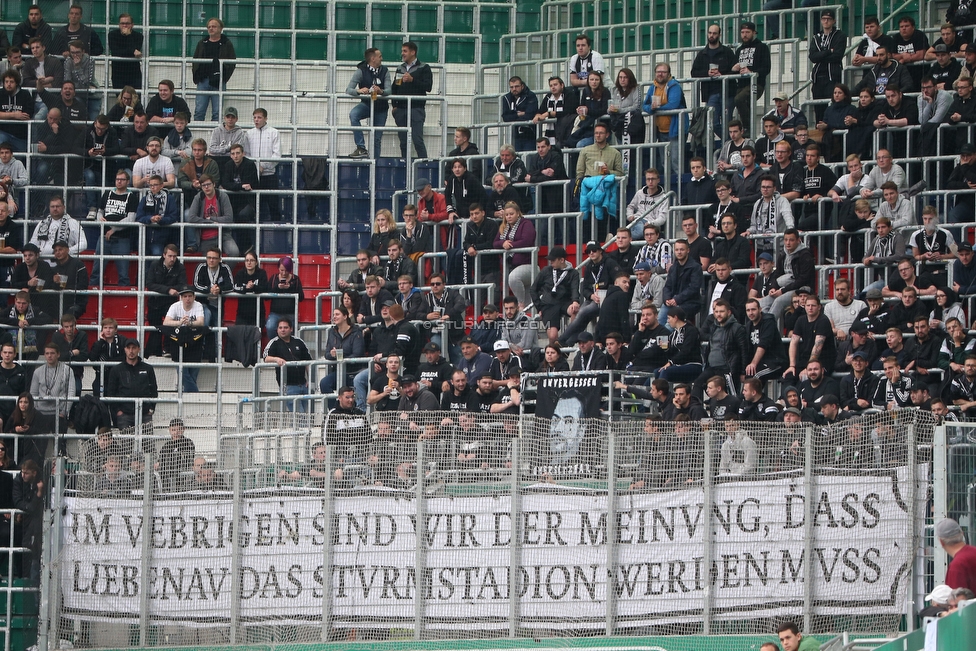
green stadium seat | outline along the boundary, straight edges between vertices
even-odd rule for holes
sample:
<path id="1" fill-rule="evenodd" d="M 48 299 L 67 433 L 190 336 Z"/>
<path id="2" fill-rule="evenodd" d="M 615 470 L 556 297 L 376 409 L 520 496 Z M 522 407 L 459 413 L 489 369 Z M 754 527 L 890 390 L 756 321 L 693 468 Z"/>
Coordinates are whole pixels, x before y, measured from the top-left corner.
<path id="1" fill-rule="evenodd" d="M 225 27 L 229 29 L 236 28 L 254 28 L 255 24 L 255 3 L 251 0 L 244 0 L 232 5 L 225 5 L 224 17 Z"/>
<path id="2" fill-rule="evenodd" d="M 260 53 L 262 58 L 279 59 L 290 59 L 292 55 L 290 33 L 275 33 L 277 34 L 262 33 L 260 37 Z"/>
<path id="3" fill-rule="evenodd" d="M 383 54 L 383 60 L 395 69 L 400 60 L 402 43 L 406 40 L 402 34 L 379 35 L 374 31 L 374 35 L 372 39 L 372 47 L 380 49 Z M 391 78 L 393 73 L 391 69 Z"/>
<path id="4" fill-rule="evenodd" d="M 541 31 L 541 16 L 538 11 L 518 11 L 517 15 L 516 28 L 519 33 L 526 33 Z"/>
<path id="5" fill-rule="evenodd" d="M 328 47 L 329 43 L 327 34 L 317 33 L 298 33 L 296 36 L 296 58 L 300 60 L 314 60 L 319 61 L 328 59 Z M 360 51 L 360 57 L 365 48 L 364 46 Z M 365 37 L 362 39 L 365 44 Z"/>
<path id="6" fill-rule="evenodd" d="M 437 7 L 412 4 L 408 6 L 407 21 L 407 31 L 413 32 L 436 33 L 437 19 Z M 445 27 L 447 21 L 445 17 Z"/>
<path id="7" fill-rule="evenodd" d="M 172 57 L 184 55 L 184 49 L 181 40 L 181 36 L 180 31 L 153 30 L 149 32 L 148 43 L 149 47 L 148 51 L 150 55 L 159 56 L 168 56 Z"/>
<path id="8" fill-rule="evenodd" d="M 127 13 L 132 16 L 135 24 L 140 25 L 143 21 L 143 2 L 112 2 L 110 5 L 110 20 L 113 24 L 117 25 L 119 17 L 122 13 Z"/>
<path id="9" fill-rule="evenodd" d="M 367 35 L 336 34 L 336 59 L 340 61 L 361 61 L 363 54 L 367 48 Z M 302 50 L 299 50 L 300 55 Z"/>
<path id="10" fill-rule="evenodd" d="M 411 34 L 411 39 L 418 45 L 418 57 L 422 62 L 431 63 L 441 63 L 439 52 L 439 45 L 440 39 L 436 36 L 423 36 Z"/>
<path id="11" fill-rule="evenodd" d="M 366 26 L 366 6 L 346 3 L 337 3 L 335 10 L 335 29 L 345 31 L 358 31 L 365 32 Z"/>
<path id="12" fill-rule="evenodd" d="M 374 4 L 372 7 L 372 31 L 375 33 L 386 33 L 403 31 L 401 5 L 397 4 Z"/>
<path id="13" fill-rule="evenodd" d="M 262 2 L 260 6 L 260 21 L 259 26 L 263 29 L 288 29 L 292 27 L 291 10 L 291 3 L 285 2 Z"/>
<path id="14" fill-rule="evenodd" d="M 475 40 L 471 38 L 448 36 L 445 39 L 445 63 L 454 64 L 474 64 L 476 60 Z"/>
<path id="15" fill-rule="evenodd" d="M 150 3 L 150 8 L 149 21 L 152 26 L 181 26 L 183 22 L 183 4 L 177 0 L 163 1 Z"/>
<path id="16" fill-rule="evenodd" d="M 237 57 L 242 58 L 254 58 L 255 53 L 254 40 L 254 34 L 250 32 L 236 33 L 228 30 L 226 33 L 232 39 Z"/>
<path id="17" fill-rule="evenodd" d="M 301 1 L 296 3 L 296 26 L 305 29 L 327 29 L 327 14 L 326 3 L 318 2 Z"/>
<path id="18" fill-rule="evenodd" d="M 445 7 L 444 14 L 444 32 L 456 34 L 472 34 L 474 30 L 474 10 L 470 7 L 461 6 L 463 7 Z"/>

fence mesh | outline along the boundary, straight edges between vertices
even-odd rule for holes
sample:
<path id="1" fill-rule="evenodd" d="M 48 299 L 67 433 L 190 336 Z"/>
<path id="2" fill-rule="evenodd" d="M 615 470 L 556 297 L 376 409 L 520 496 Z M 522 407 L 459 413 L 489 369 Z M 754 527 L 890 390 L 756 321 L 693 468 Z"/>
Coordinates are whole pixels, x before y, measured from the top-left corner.
<path id="1" fill-rule="evenodd" d="M 344 418 L 254 413 L 236 435 L 222 437 L 220 463 L 171 476 L 147 452 L 93 474 L 69 468 L 60 516 L 63 542 L 53 567 L 59 607 L 51 635 L 90 646 L 315 641 L 334 639 L 375 639 L 773 632 L 782 619 L 803 620 L 807 631 L 896 631 L 912 597 L 913 567 L 929 481 L 925 455 L 936 419 L 925 411 L 904 410 L 850 419 L 833 425 L 700 421 L 667 422 L 641 417 L 620 421 L 439 412 L 391 412 Z"/>

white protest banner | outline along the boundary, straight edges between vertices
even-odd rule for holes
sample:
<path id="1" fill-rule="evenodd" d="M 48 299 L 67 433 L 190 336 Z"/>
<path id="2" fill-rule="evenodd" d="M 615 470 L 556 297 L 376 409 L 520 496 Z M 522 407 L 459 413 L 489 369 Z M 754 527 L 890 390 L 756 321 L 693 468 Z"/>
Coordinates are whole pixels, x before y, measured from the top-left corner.
<path id="1" fill-rule="evenodd" d="M 820 475 L 812 498 L 798 477 L 716 485 L 713 506 L 706 510 L 701 487 L 654 493 L 624 493 L 617 497 L 615 563 L 608 567 L 607 495 L 532 489 L 521 498 L 518 581 L 519 615 L 522 625 L 598 629 L 605 625 L 608 590 L 616 597 L 616 620 L 630 624 L 688 621 L 702 617 L 706 586 L 710 583 L 715 617 L 749 618 L 796 612 L 803 603 L 803 581 L 811 580 L 819 614 L 899 614 L 905 611 L 915 529 L 907 508 L 907 468 L 866 476 Z M 60 576 L 65 614 L 82 619 L 139 620 L 140 594 L 146 590 L 152 622 L 209 625 L 228 621 L 232 599 L 239 599 L 242 623 L 320 623 L 323 610 L 323 561 L 329 520 L 320 497 L 303 495 L 275 496 L 260 494 L 243 499 L 238 533 L 241 573 L 236 592 L 232 575 L 233 506 L 229 500 L 154 502 L 152 522 L 144 523 L 140 501 L 68 498 Z M 429 498 L 424 523 L 417 523 L 414 501 L 397 496 L 336 497 L 333 512 L 331 613 L 337 622 L 391 624 L 413 621 L 419 584 L 428 626 L 454 627 L 462 617 L 471 630 L 505 628 L 508 622 L 512 524 L 509 496 Z M 143 536 L 149 536 L 148 576 L 141 576 Z M 713 545 L 710 564 L 706 567 L 704 543 L 710 521 Z M 417 527 L 426 547 L 418 582 Z M 806 557 L 804 534 L 813 530 L 812 558 Z M 814 499 L 814 522 L 805 522 L 806 500 Z"/>

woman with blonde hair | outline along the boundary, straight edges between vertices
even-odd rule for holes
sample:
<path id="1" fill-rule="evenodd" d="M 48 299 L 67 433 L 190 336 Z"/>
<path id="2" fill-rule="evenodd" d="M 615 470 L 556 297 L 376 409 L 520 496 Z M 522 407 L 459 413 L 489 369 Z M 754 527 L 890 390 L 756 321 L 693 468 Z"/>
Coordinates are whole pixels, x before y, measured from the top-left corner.
<path id="1" fill-rule="evenodd" d="M 132 116 L 136 113 L 144 112 L 144 108 L 137 92 L 132 86 L 125 86 L 120 92 L 117 97 L 116 102 L 108 111 L 107 116 L 111 122 L 132 122 Z"/>
<path id="2" fill-rule="evenodd" d="M 387 255 L 387 246 L 390 240 L 400 240 L 400 234 L 391 211 L 386 209 L 381 209 L 377 211 L 374 219 L 373 232 L 368 249 L 373 252 L 373 256 L 372 260 L 373 264 L 380 264 L 380 257 Z"/>
<path id="3" fill-rule="evenodd" d="M 504 215 L 494 242 L 494 248 L 507 250 L 536 247 L 536 231 L 532 222 L 524 218 L 519 203 L 512 201 L 505 204 L 503 211 Z M 520 308 L 524 308 L 528 302 L 529 291 L 534 275 L 531 252 L 506 253 L 505 258 L 508 271 L 508 285 L 519 301 Z"/>

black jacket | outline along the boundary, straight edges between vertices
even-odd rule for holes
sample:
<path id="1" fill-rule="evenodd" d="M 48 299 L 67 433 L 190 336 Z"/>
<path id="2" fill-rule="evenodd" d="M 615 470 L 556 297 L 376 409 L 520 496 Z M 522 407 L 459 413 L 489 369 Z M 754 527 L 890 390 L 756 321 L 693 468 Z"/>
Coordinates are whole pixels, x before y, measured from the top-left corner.
<path id="1" fill-rule="evenodd" d="M 708 354 L 713 346 L 721 348 L 726 361 L 726 365 L 734 377 L 742 375 L 746 366 L 750 360 L 746 358 L 748 351 L 748 339 L 746 329 L 731 315 L 724 325 L 720 327 L 712 314 L 704 321 L 701 331 L 702 340 L 708 345 L 703 356 L 706 366 L 708 365 Z"/>
<path id="2" fill-rule="evenodd" d="M 171 305 L 178 300 L 178 296 L 174 296 L 169 293 L 170 289 L 179 289 L 186 281 L 186 272 L 183 263 L 177 260 L 171 268 L 166 268 L 161 257 L 150 264 L 146 280 L 146 290 L 151 293 L 147 296 L 150 316 L 160 312 L 159 323 Z"/>
<path id="3" fill-rule="evenodd" d="M 864 377 L 856 381 L 853 372 L 841 379 L 839 400 L 841 408 L 845 408 L 851 411 L 861 411 L 871 407 L 878 388 L 879 378 L 869 370 L 866 370 Z M 868 408 L 857 405 L 858 399 L 865 399 L 869 404 Z"/>
<path id="4" fill-rule="evenodd" d="M 773 315 L 768 313 L 763 313 L 758 325 L 748 322 L 747 326 L 748 348 L 748 355 L 747 366 L 751 361 L 759 347 L 763 348 L 764 352 L 761 362 L 772 369 L 778 366 L 785 367 L 788 363 L 787 351 L 783 342 L 780 330 Z"/>
<path id="5" fill-rule="evenodd" d="M 611 285 L 601 304 L 595 337 L 597 341 L 603 341 L 611 333 L 616 332 L 622 335 L 625 340 L 629 340 L 631 336 L 631 316 L 629 312 L 630 299 L 629 295 L 617 286 Z"/>
<path id="6" fill-rule="evenodd" d="M 816 292 L 816 270 L 812 251 L 805 247 L 795 253 L 792 262 L 792 270 L 793 281 L 780 288 L 785 292 L 795 290 L 805 286 Z M 774 276 L 778 278 L 786 273 L 785 265 L 786 255 L 785 251 L 779 254 Z"/>
<path id="7" fill-rule="evenodd" d="M 702 78 L 708 77 L 709 67 L 712 63 L 718 65 L 719 72 L 723 75 L 732 75 L 732 67 L 739 61 L 731 48 L 721 44 L 716 48 L 704 47 L 696 56 L 692 65 L 691 72 L 691 77 Z M 716 81 L 700 83 L 701 102 L 707 102 L 709 95 L 722 93 L 722 81 Z"/>
<path id="8" fill-rule="evenodd" d="M 580 276 L 577 270 L 567 265 L 563 270 L 555 270 L 551 266 L 547 266 L 538 273 L 531 287 L 530 294 L 534 304 L 538 308 L 558 305 L 567 307 L 574 302 L 580 302 Z M 555 288 L 554 272 L 556 280 L 560 278 L 562 274 L 566 274 Z"/>
<path id="9" fill-rule="evenodd" d="M 829 35 L 819 32 L 812 37 L 808 54 L 810 61 L 814 64 L 811 71 L 813 81 L 823 81 L 838 82 L 842 81 L 842 69 L 846 49 L 847 37 L 843 32 L 835 28 L 831 31 Z"/>
<path id="10" fill-rule="evenodd" d="M 486 193 L 484 188 L 479 179 L 471 171 L 467 171 L 459 178 L 452 173 L 447 177 L 444 195 L 448 213 L 455 212 L 459 218 L 465 219 L 469 217 L 470 204 L 477 203 L 485 207 Z"/>
<path id="11" fill-rule="evenodd" d="M 105 395 L 107 400 L 113 397 L 126 398 L 158 398 L 158 391 L 156 378 L 153 368 L 140 358 L 134 366 L 125 361 L 111 368 L 108 373 L 105 388 Z M 135 414 L 135 402 L 119 401 L 112 408 L 127 414 Z M 145 402 L 142 407 L 146 410 L 151 411 L 155 409 L 155 402 Z"/>
<path id="12" fill-rule="evenodd" d="M 748 292 L 745 286 L 738 281 L 735 276 L 730 276 L 729 280 L 726 284 L 719 298 L 727 299 L 732 307 L 732 313 L 736 320 L 741 325 L 746 323 L 745 310 L 745 303 L 748 297 Z M 712 278 L 705 296 L 710 300 L 718 281 Z M 737 237 L 737 239 L 748 242 L 742 238 Z"/>
<path id="13" fill-rule="evenodd" d="M 664 365 L 667 361 L 667 352 L 657 345 L 657 336 L 669 336 L 669 330 L 663 325 L 659 324 L 656 328 L 643 330 L 636 330 L 630 343 L 628 349 L 632 357 L 631 369 L 639 371 L 656 369 Z"/>

